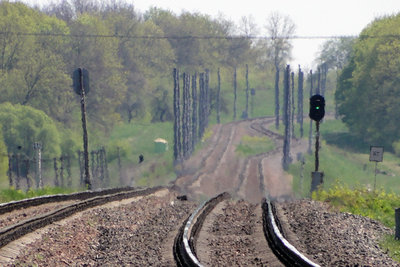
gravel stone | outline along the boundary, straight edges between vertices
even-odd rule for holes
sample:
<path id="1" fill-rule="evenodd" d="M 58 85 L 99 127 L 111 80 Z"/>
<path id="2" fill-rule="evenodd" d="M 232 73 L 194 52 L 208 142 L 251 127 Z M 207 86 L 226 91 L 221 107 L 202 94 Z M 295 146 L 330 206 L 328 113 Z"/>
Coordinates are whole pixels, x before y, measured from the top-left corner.
<path id="1" fill-rule="evenodd" d="M 318 202 L 309 200 L 299 200 L 292 202 L 279 204 L 283 210 L 288 219 L 290 230 L 294 232 L 298 239 L 302 252 L 312 256 L 311 260 L 324 266 L 400 266 L 400 263 L 393 261 L 379 246 L 379 242 L 385 234 L 393 234 L 393 230 L 389 229 L 378 222 L 368 218 L 347 213 L 333 211 L 327 203 Z"/>
<path id="2" fill-rule="evenodd" d="M 165 254 L 173 251 L 163 251 L 170 234 L 178 230 L 184 220 L 189 216 L 191 211 L 196 207 L 196 203 L 188 201 L 173 201 L 174 197 L 170 195 L 166 197 L 157 197 L 151 196 L 130 204 L 111 208 L 97 208 L 86 211 L 79 218 L 67 225 L 53 228 L 39 240 L 29 245 L 23 254 L 19 256 L 11 266 L 131 266 L 172 266 L 166 259 Z"/>

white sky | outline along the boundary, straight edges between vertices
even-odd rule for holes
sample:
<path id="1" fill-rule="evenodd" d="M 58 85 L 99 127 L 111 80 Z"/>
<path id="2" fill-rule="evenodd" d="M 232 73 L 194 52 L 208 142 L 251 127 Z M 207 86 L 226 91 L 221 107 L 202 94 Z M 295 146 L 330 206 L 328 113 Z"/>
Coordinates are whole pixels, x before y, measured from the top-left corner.
<path id="1" fill-rule="evenodd" d="M 263 34 L 265 27 L 268 16 L 273 12 L 278 12 L 283 15 L 287 15 L 292 19 L 296 26 L 296 36 L 317 36 L 358 35 L 364 27 L 365 27 L 377 17 L 388 15 L 396 14 L 400 12 L 400 0 L 148 0 L 147 0 L 123 0 L 133 4 L 138 11 L 144 12 L 152 6 L 170 10 L 178 15 L 183 11 L 196 12 L 209 15 L 212 17 L 218 17 L 221 13 L 225 18 L 234 21 L 237 25 L 241 17 L 252 15 Z M 316 53 L 321 45 L 325 40 L 317 39 L 307 40 L 301 39 L 297 39 L 292 41 L 294 46 L 293 53 L 294 60 L 290 63 L 296 66 L 299 64 L 306 68 L 311 67 Z M 36 3 L 41 3 L 54 2 L 51 0 L 26 0 L 23 2 Z"/>

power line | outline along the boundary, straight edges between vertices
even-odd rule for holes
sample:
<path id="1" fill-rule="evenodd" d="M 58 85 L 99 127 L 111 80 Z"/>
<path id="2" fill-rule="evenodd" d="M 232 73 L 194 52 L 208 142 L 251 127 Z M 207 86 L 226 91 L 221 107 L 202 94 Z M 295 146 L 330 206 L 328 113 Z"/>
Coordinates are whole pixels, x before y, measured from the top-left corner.
<path id="1" fill-rule="evenodd" d="M 53 33 L 38 33 L 22 32 L 0 31 L 0 35 L 32 36 L 40 36 L 45 37 L 49 36 L 54 37 L 60 37 L 83 38 L 107 38 L 130 39 L 173 39 L 177 40 L 192 39 L 219 39 L 228 40 L 245 39 L 271 40 L 278 39 L 301 39 L 305 40 L 320 39 L 335 39 L 376 38 L 400 38 L 400 34 L 378 35 L 328 35 L 306 36 L 301 35 L 287 36 L 278 36 L 274 37 L 270 36 L 245 36 L 241 35 L 227 36 L 203 35 L 171 35 L 167 36 L 147 35 L 120 35 L 116 34 L 112 35 L 96 34 L 75 34 Z"/>

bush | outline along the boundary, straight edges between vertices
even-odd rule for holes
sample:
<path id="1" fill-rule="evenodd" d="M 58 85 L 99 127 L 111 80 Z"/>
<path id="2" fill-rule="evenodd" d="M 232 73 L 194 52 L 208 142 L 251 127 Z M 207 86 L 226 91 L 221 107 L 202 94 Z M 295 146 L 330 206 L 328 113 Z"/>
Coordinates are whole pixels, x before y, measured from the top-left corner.
<path id="1" fill-rule="evenodd" d="M 346 186 L 341 184 L 336 184 L 327 191 L 323 190 L 313 192 L 312 197 L 315 200 L 329 202 L 343 212 L 348 212 L 371 218 L 380 221 L 385 225 L 389 227 L 395 227 L 395 209 L 400 207 L 400 196 L 392 193 L 387 193 L 382 190 L 377 190 L 374 192 L 369 190 L 365 187 L 360 187 L 353 190 Z"/>
<path id="2" fill-rule="evenodd" d="M 398 141 L 393 142 L 392 147 L 396 155 L 396 156 L 400 156 L 400 140 Z"/>

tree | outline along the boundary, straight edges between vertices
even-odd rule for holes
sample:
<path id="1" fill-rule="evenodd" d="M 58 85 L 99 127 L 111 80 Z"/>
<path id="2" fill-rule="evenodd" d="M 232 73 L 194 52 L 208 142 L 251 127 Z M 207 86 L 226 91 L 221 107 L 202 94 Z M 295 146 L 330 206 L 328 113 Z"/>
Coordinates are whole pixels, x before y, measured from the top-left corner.
<path id="1" fill-rule="evenodd" d="M 158 87 L 155 91 L 154 93 L 155 97 L 153 98 L 151 102 L 152 112 L 152 117 L 151 121 L 154 122 L 161 122 L 170 121 L 173 119 L 173 115 L 171 111 L 172 109 L 171 104 L 172 100 L 167 90 L 161 87 Z"/>
<path id="2" fill-rule="evenodd" d="M 268 56 L 273 63 L 276 70 L 283 66 L 284 63 L 291 58 L 291 53 L 292 45 L 289 39 L 294 35 L 296 26 L 290 18 L 289 16 L 284 16 L 278 13 L 272 13 L 268 19 L 266 28 L 270 39 L 268 43 L 269 48 L 267 52 Z"/>
<path id="3" fill-rule="evenodd" d="M 354 54 L 348 65 L 344 68 L 339 77 L 336 99 L 342 119 L 348 126 L 351 132 L 361 139 L 371 143 L 383 145 L 390 147 L 394 141 L 399 140 L 400 130 L 400 125 L 399 121 L 400 115 L 400 67 L 400 41 L 397 37 L 400 33 L 400 15 L 380 18 L 372 23 L 362 31 L 354 46 Z"/>
<path id="4" fill-rule="evenodd" d="M 68 56 L 69 67 L 70 71 L 78 67 L 84 67 L 89 71 L 90 83 L 90 92 L 87 97 L 87 112 L 90 122 L 96 124 L 98 128 L 102 128 L 106 132 L 111 129 L 114 124 L 120 120 L 120 116 L 117 112 L 117 109 L 122 103 L 126 94 L 126 80 L 122 72 L 122 66 L 118 58 L 118 40 L 114 38 L 88 38 L 83 36 L 96 34 L 101 35 L 109 35 L 110 33 L 105 22 L 98 17 L 86 14 L 82 14 L 71 26 L 71 33 L 82 37 L 73 38 L 71 42 L 72 49 Z"/>
<path id="5" fill-rule="evenodd" d="M 267 56 L 272 61 L 275 68 L 275 103 L 276 129 L 280 128 L 279 127 L 279 71 L 285 61 L 286 60 L 290 59 L 292 46 L 290 42 L 290 39 L 293 35 L 295 31 L 295 25 L 292 21 L 288 16 L 284 16 L 278 13 L 272 13 L 268 19 L 266 28 L 270 38 L 268 45 Z"/>
<path id="6" fill-rule="evenodd" d="M 0 42 L 3 44 L 0 49 L 1 58 L 0 61 L 1 71 L 0 78 L 1 88 L 0 90 L 5 100 L 24 105 L 29 105 L 42 110 L 49 114 L 54 118 L 65 123 L 71 115 L 71 107 L 72 93 L 69 89 L 69 76 L 65 74 L 66 70 L 62 55 L 67 50 L 68 42 L 65 38 L 60 38 L 52 35 L 44 36 L 40 34 L 69 34 L 68 26 L 63 22 L 53 17 L 49 17 L 36 11 L 31 9 L 24 5 L 19 3 L 11 4 L 3 1 L 0 5 L 0 10 L 3 14 L 0 19 L 0 28 L 8 33 L 0 36 Z M 39 34 L 35 36 L 16 35 L 17 32 Z"/>
<path id="7" fill-rule="evenodd" d="M 10 103 L 0 104 L 0 122 L 4 138 L 8 153 L 16 154 L 21 153 L 29 157 L 33 155 L 33 142 L 39 142 L 42 144 L 43 158 L 52 158 L 52 157 L 61 155 L 61 142 L 59 133 L 53 120 L 42 111 L 30 107 L 19 105 L 13 105 Z"/>
<path id="8" fill-rule="evenodd" d="M 327 41 L 323 44 L 319 54 L 318 60 L 321 65 L 326 64 L 328 70 L 331 69 L 340 70 L 344 68 L 347 64 L 352 55 L 353 49 L 353 45 L 356 39 L 352 38 L 338 38 L 332 39 Z"/>

